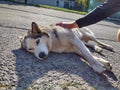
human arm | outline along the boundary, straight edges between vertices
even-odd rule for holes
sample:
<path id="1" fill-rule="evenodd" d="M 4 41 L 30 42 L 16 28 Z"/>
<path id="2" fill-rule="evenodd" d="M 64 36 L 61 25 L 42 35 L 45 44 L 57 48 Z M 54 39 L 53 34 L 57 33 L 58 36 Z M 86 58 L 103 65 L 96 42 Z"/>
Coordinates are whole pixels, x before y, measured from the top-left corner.
<path id="1" fill-rule="evenodd" d="M 119 11 L 120 11 L 120 0 L 108 0 L 106 1 L 101 5 L 97 7 L 85 16 L 84 17 L 72 22 L 63 22 L 56 24 L 62 26 L 66 28 L 72 29 L 73 28 L 79 27 L 79 28 L 93 24 L 98 22 L 102 20 L 115 13 Z"/>
<path id="2" fill-rule="evenodd" d="M 79 19 L 75 21 L 80 28 L 86 26 L 96 23 L 106 18 L 119 11 L 120 11 L 120 0 L 108 0 L 101 5 L 97 7 L 85 16 L 84 17 Z"/>

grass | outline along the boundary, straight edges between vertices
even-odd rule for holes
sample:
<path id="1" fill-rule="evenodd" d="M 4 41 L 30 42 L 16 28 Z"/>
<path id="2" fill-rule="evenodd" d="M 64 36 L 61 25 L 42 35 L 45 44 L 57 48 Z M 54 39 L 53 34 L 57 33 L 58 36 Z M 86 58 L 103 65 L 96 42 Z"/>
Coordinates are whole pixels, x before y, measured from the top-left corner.
<path id="1" fill-rule="evenodd" d="M 55 6 L 51 6 L 38 4 L 34 6 L 40 7 L 43 7 L 44 8 L 57 10 L 67 12 L 79 14 L 83 15 L 87 14 L 87 12 L 77 11 L 68 9 L 56 7 Z"/>
<path id="2" fill-rule="evenodd" d="M 8 1 L 14 2 L 20 4 L 30 5 L 34 6 L 39 7 L 50 9 L 62 11 L 67 12 L 79 14 L 84 15 L 88 13 L 86 12 L 79 11 L 67 9 L 58 7 L 45 5 L 39 4 L 33 5 L 35 4 L 30 4 L 22 2 L 20 2 L 13 0 L 5 0 Z"/>

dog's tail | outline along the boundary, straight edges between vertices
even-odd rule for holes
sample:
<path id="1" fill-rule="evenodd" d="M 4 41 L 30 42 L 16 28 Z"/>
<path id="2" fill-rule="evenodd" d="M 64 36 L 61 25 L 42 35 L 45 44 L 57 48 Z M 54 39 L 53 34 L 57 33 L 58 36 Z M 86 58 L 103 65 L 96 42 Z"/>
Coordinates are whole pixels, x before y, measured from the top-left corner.
<path id="1" fill-rule="evenodd" d="M 120 43 L 120 28 L 117 33 L 117 39 Z"/>

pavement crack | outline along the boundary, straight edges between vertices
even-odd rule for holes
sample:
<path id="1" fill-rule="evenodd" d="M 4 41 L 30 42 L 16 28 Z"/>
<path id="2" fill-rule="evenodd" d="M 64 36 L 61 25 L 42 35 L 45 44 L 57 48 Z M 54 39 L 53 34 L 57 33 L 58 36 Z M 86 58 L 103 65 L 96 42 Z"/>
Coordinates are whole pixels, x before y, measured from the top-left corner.
<path id="1" fill-rule="evenodd" d="M 5 7 L 0 6 L 0 8 L 8 9 L 18 11 L 30 13 L 39 14 L 39 13 L 29 11 L 17 9 L 13 8 Z"/>
<path id="2" fill-rule="evenodd" d="M 4 7 L 0 6 L 0 8 L 8 9 L 12 10 L 17 11 L 28 13 L 30 13 L 34 14 L 47 16 L 57 18 L 65 19 L 70 20 L 74 20 L 74 19 L 63 17 L 58 16 L 54 15 L 46 14 L 42 14 L 30 11 L 23 10 L 12 8 L 8 7 Z"/>
<path id="3" fill-rule="evenodd" d="M 9 26 L 1 25 L 0 23 L 0 27 L 7 28 L 12 28 L 25 30 L 30 30 L 30 29 L 17 27 L 13 26 Z"/>

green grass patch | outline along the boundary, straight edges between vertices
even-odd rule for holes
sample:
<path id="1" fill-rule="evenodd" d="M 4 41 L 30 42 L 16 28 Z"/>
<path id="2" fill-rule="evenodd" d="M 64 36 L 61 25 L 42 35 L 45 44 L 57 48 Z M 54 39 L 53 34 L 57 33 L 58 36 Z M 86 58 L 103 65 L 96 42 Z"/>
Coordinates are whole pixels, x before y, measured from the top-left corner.
<path id="1" fill-rule="evenodd" d="M 67 12 L 79 14 L 84 15 L 88 14 L 87 13 L 87 12 L 80 11 L 72 10 L 64 8 L 57 7 L 53 6 L 44 5 L 40 4 L 35 4 L 37 5 L 27 3 L 21 2 L 14 0 L 5 0 L 8 1 L 14 2 L 19 4 L 30 5 L 44 8 L 56 10 Z"/>
<path id="2" fill-rule="evenodd" d="M 67 12 L 79 14 L 84 15 L 88 13 L 86 12 L 84 12 L 72 10 L 63 8 L 60 8 L 58 7 L 45 5 L 38 4 L 36 5 L 35 6 L 44 8 L 57 10 Z"/>

